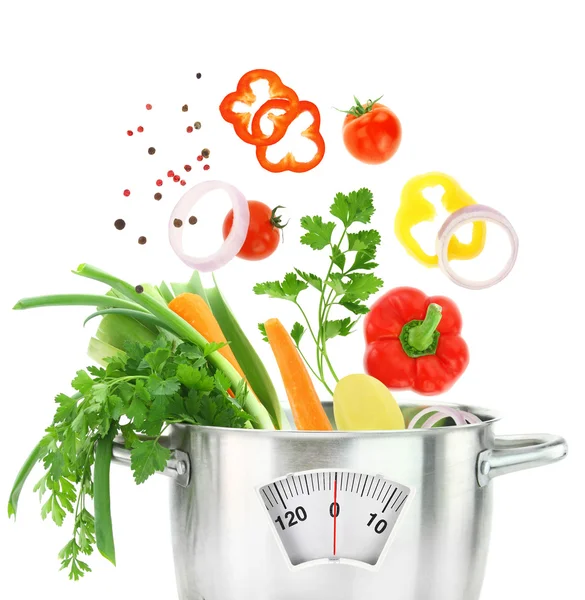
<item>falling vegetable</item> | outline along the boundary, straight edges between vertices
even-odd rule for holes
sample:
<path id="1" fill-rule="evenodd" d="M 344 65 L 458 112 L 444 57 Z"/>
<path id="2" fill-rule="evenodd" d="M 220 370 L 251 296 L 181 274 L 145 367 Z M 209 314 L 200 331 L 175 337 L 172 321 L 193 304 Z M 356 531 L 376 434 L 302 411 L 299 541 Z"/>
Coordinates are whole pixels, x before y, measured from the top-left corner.
<path id="1" fill-rule="evenodd" d="M 283 84 L 279 76 L 274 72 L 263 69 L 257 69 L 244 74 L 238 82 L 236 91 L 229 94 L 223 99 L 220 105 L 220 113 L 225 120 L 233 125 L 236 135 L 245 142 L 257 146 L 265 146 L 274 144 L 283 138 L 291 122 L 296 118 L 299 100 L 295 91 Z M 251 108 L 256 101 L 256 96 L 252 89 L 251 85 L 262 80 L 268 82 L 270 99 L 279 99 L 285 104 L 285 113 L 277 116 L 273 115 L 271 119 L 274 126 L 272 133 L 267 136 L 260 129 L 255 132 L 249 131 L 253 116 L 252 111 L 244 112 L 234 112 L 234 104 L 243 103 Z"/>
<path id="2" fill-rule="evenodd" d="M 377 101 L 369 101 L 363 106 L 355 96 L 356 105 L 346 112 L 346 116 L 343 125 L 343 142 L 351 155 L 362 162 L 369 164 L 380 164 L 389 160 L 396 152 L 401 141 L 402 131 L 400 122 L 394 113 L 386 106 Z"/>
<path id="3" fill-rule="evenodd" d="M 390 389 L 411 389 L 421 394 L 430 395 L 439 394 L 451 388 L 468 366 L 469 356 L 467 345 L 460 335 L 462 325 L 461 314 L 454 302 L 443 296 L 428 297 L 420 290 L 407 287 L 400 287 L 389 291 L 375 302 L 365 320 L 365 336 L 367 345 L 364 362 L 366 372 L 379 380 Z"/>
<path id="4" fill-rule="evenodd" d="M 270 319 L 264 323 L 264 329 L 279 368 L 297 429 L 312 431 L 331 431 L 332 427 L 316 392 L 311 378 L 293 341 L 279 319 Z"/>
<path id="5" fill-rule="evenodd" d="M 353 374 L 342 378 L 336 385 L 333 398 L 335 421 L 338 429 L 347 431 L 372 430 L 401 430 L 405 428 L 404 418 L 398 404 L 386 386 L 377 379 L 366 374 Z"/>
<path id="6" fill-rule="evenodd" d="M 378 266 L 375 261 L 380 235 L 375 229 L 354 230 L 356 226 L 369 223 L 375 211 L 371 190 L 364 188 L 347 194 L 337 193 L 329 212 L 336 221 L 324 221 L 321 216 L 306 216 L 301 219 L 301 226 L 305 231 L 300 242 L 317 251 L 326 251 L 329 259 L 324 277 L 297 269 L 285 275 L 282 281 L 269 281 L 257 284 L 254 288 L 255 293 L 292 302 L 300 311 L 304 324 L 295 323 L 290 333 L 302 357 L 307 356 L 301 348 L 301 339 L 311 339 L 316 349 L 315 363 L 305 358 L 306 365 L 332 396 L 334 384 L 329 385 L 331 377 L 336 383 L 338 379 L 327 350 L 328 341 L 338 336 L 344 337 L 351 334 L 360 317 L 369 311 L 365 302 L 382 287 L 383 281 L 370 272 Z M 316 318 L 312 321 L 305 304 L 301 305 L 299 295 L 309 289 L 316 293 L 318 305 Z M 342 318 L 334 318 L 334 311 L 343 311 L 352 315 Z"/>
<path id="7" fill-rule="evenodd" d="M 281 231 L 287 225 L 282 223 L 282 217 L 278 215 L 277 211 L 284 207 L 278 206 L 272 209 L 262 202 L 252 200 L 248 202 L 250 214 L 250 221 L 245 241 L 237 256 L 243 259 L 252 261 L 263 260 L 275 252 L 281 240 Z M 227 238 L 233 226 L 234 214 L 232 209 L 226 217 L 223 224 L 223 238 Z"/>
<path id="8" fill-rule="evenodd" d="M 250 211 L 248 203 L 242 193 L 232 185 L 221 181 L 205 181 L 195 186 L 186 192 L 175 206 L 169 219 L 169 240 L 174 251 L 184 263 L 193 269 L 203 272 L 215 271 L 229 262 L 240 252 L 247 236 L 250 219 Z M 204 257 L 198 257 L 187 254 L 183 247 L 183 236 L 186 228 L 174 226 L 175 219 L 179 219 L 183 223 L 187 221 L 189 214 L 202 199 L 210 192 L 215 190 L 221 190 L 226 191 L 231 201 L 234 218 L 233 226 L 223 245 L 214 253 Z"/>
<path id="9" fill-rule="evenodd" d="M 258 145 L 256 149 L 256 156 L 261 166 L 269 172 L 276 173 L 287 171 L 298 173 L 303 173 L 311 170 L 320 164 L 325 154 L 325 141 L 320 131 L 321 119 L 319 111 L 316 105 L 307 101 L 301 101 L 298 105 L 296 116 L 306 112 L 314 118 L 310 126 L 303 131 L 301 135 L 306 139 L 314 143 L 315 147 L 315 153 L 309 161 L 299 161 L 292 152 L 288 152 L 282 159 L 275 163 L 267 158 L 267 145 Z M 277 99 L 267 101 L 257 112 L 252 121 L 252 129 L 253 135 L 261 135 L 261 119 L 268 114 L 268 118 L 274 122 L 275 116 L 267 111 L 275 109 L 283 109 L 285 101 Z"/>
<path id="10" fill-rule="evenodd" d="M 395 233 L 397 238 L 410 255 L 422 264 L 428 267 L 438 267 L 438 256 L 427 254 L 412 234 L 412 228 L 421 222 L 432 221 L 436 218 L 437 212 L 435 207 L 424 195 L 425 190 L 435 187 L 440 187 L 444 190 L 440 200 L 448 212 L 452 213 L 464 207 L 476 204 L 475 200 L 465 192 L 453 178 L 443 173 L 430 173 L 417 176 L 408 181 L 401 193 L 400 205 L 395 218 Z M 480 220 L 472 224 L 472 236 L 469 243 L 461 243 L 456 236 L 450 236 L 448 250 L 449 260 L 468 260 L 477 257 L 484 249 L 486 238 L 486 224 Z"/>

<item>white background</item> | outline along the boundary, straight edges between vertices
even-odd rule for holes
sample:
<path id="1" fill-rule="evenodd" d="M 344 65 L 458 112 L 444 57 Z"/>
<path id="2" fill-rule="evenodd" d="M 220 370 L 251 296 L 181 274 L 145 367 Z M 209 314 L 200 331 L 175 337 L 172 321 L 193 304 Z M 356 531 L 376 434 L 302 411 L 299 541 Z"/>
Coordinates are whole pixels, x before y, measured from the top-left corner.
<path id="1" fill-rule="evenodd" d="M 156 178 L 186 162 L 196 165 L 188 181 L 192 185 L 205 177 L 194 156 L 206 145 L 212 151 L 209 175 L 232 182 L 249 197 L 286 206 L 292 219 L 285 242 L 271 260 L 256 264 L 235 261 L 219 273 L 220 282 L 251 337 L 257 322 L 276 315 L 290 326 L 295 315 L 283 303 L 255 297 L 250 289 L 255 282 L 278 277 L 293 266 L 316 269 L 311 252 L 298 249 L 298 219 L 306 213 L 325 213 L 334 193 L 369 186 L 374 192 L 378 210 L 374 222 L 384 236 L 380 272 L 388 287 L 404 284 L 451 296 L 461 306 L 472 361 L 462 380 L 441 400 L 469 402 L 502 410 L 507 418 L 498 426 L 501 433 L 555 432 L 567 436 L 571 456 L 561 464 L 498 479 L 492 545 L 483 598 L 576 598 L 582 582 L 582 508 L 584 365 L 583 272 L 585 94 L 582 79 L 585 48 L 579 2 L 324 2 L 103 2 L 5 2 L 0 16 L 1 294 L 2 416 L 0 497 L 4 503 L 18 468 L 53 416 L 53 395 L 66 390 L 75 370 L 89 363 L 84 352 L 91 328 L 82 329 L 83 308 L 11 313 L 17 298 L 44 293 L 102 289 L 69 273 L 79 262 L 90 262 L 135 282 L 186 279 L 190 271 L 174 257 L 166 240 L 166 220 L 183 187 L 165 180 L 160 204 L 152 200 Z M 38 503 L 29 486 L 23 491 L 17 524 L 0 519 L 0 593 L 1 597 L 101 598 L 112 590 L 145 598 L 174 598 L 174 578 L 168 522 L 166 482 L 156 478 L 137 489 L 125 469 L 114 469 L 112 486 L 118 568 L 92 556 L 93 573 L 79 584 L 68 582 L 55 556 L 70 534 L 40 520 Z M 425 269 L 406 254 L 393 235 L 393 221 L 402 187 L 410 176 L 437 169 L 453 175 L 476 200 L 502 210 L 516 226 L 522 247 L 512 276 L 488 291 L 470 292 L 451 284 L 439 271 Z M 258 67 L 275 69 L 301 96 L 320 106 L 328 149 L 323 164 L 309 174 L 271 174 L 259 168 L 252 148 L 239 141 L 217 112 L 219 102 L 244 72 Z M 349 108 L 354 93 L 364 100 L 381 94 L 403 122 L 404 138 L 398 154 L 384 166 L 361 165 L 344 150 L 340 133 L 343 116 L 331 107 Z M 348 340 L 332 344 L 340 372 L 360 371 L 363 344 L 360 331 Z M 224 207 L 209 211 L 206 232 L 218 232 Z M 111 224 L 118 217 L 127 218 L 128 229 L 118 233 Z M 188 137 L 183 127 L 198 119 L 204 126 Z M 259 347 L 273 375 L 277 373 L 267 347 Z M 147 130 L 128 139 L 124 131 L 142 124 Z M 219 235 L 199 238 L 199 244 L 216 243 Z M 217 565 L 218 578 L 230 570 L 228 565 Z M 135 243 L 139 234 L 149 237 L 145 247 Z M 145 153 L 150 144 L 158 148 L 154 158 Z M 143 110 L 146 101 L 156 106 L 150 114 Z M 128 200 L 121 193 L 127 186 L 133 190 Z"/>

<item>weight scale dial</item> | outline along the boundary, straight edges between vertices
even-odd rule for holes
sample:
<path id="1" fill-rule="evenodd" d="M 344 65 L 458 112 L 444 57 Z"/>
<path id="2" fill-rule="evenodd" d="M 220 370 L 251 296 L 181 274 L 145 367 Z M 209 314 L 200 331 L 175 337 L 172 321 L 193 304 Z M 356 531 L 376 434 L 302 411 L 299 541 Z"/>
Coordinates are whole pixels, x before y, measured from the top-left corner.
<path id="1" fill-rule="evenodd" d="M 398 523 L 405 512 L 413 495 L 414 490 L 380 476 L 339 470 L 321 470 L 293 473 L 258 488 L 258 493 L 268 513 L 274 533 L 291 566 L 298 567 L 326 563 L 348 563 L 371 569 L 379 567 Z"/>

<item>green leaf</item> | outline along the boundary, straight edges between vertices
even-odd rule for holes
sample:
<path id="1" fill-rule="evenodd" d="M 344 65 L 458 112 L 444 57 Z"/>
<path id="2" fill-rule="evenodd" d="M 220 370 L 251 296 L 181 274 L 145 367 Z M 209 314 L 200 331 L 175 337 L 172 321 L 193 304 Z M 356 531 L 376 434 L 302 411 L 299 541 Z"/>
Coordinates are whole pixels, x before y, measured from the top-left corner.
<path id="1" fill-rule="evenodd" d="M 268 339 L 266 330 L 265 325 L 264 323 L 258 323 L 258 329 L 260 332 L 262 336 L 263 341 L 268 343 L 269 340 Z"/>
<path id="2" fill-rule="evenodd" d="M 383 281 L 379 278 L 370 273 L 366 274 L 358 273 L 355 273 L 348 275 L 350 281 L 345 289 L 345 293 L 354 300 L 360 300 L 365 301 L 373 294 L 377 292 L 383 285 Z"/>
<path id="3" fill-rule="evenodd" d="M 339 303 L 348 310 L 357 315 L 362 315 L 367 314 L 370 310 L 368 307 L 358 302 L 355 302 L 342 298 Z"/>
<path id="4" fill-rule="evenodd" d="M 378 267 L 378 263 L 373 261 L 374 255 L 367 251 L 362 251 L 357 253 L 353 263 L 348 272 L 349 273 L 353 272 L 357 270 L 372 270 Z"/>
<path id="5" fill-rule="evenodd" d="M 202 374 L 199 370 L 190 365 L 184 364 L 178 365 L 176 375 L 181 384 L 185 385 L 187 388 L 191 389 L 195 387 L 197 383 L 201 380 Z"/>
<path id="6" fill-rule="evenodd" d="M 254 288 L 254 292 L 259 295 L 267 295 L 272 298 L 283 299 L 296 302 L 299 293 L 309 288 L 308 284 L 301 280 L 293 273 L 287 273 L 282 283 L 276 281 L 257 284 Z"/>
<path id="7" fill-rule="evenodd" d="M 295 342 L 298 347 L 305 332 L 306 331 L 304 326 L 298 322 L 295 322 L 290 334 L 292 338 Z"/>
<path id="8" fill-rule="evenodd" d="M 169 358 L 171 354 L 171 350 L 168 347 L 164 348 L 158 348 L 154 351 L 146 354 L 138 369 L 145 369 L 148 367 L 150 367 L 154 373 L 160 373 L 164 365 Z"/>
<path id="9" fill-rule="evenodd" d="M 149 392 L 145 389 L 143 380 L 139 380 L 136 385 L 136 388 L 134 396 L 130 405 L 126 412 L 126 416 L 133 421 L 134 426 L 137 430 L 141 430 L 145 422 L 148 411 L 147 402 L 149 402 L 150 396 Z"/>
<path id="10" fill-rule="evenodd" d="M 180 381 L 175 377 L 171 377 L 165 380 L 156 374 L 153 374 L 148 377 L 147 388 L 150 394 L 154 396 L 165 395 L 171 395 L 180 390 Z"/>
<path id="11" fill-rule="evenodd" d="M 331 320 L 326 322 L 324 327 L 324 331 L 325 339 L 328 340 L 337 336 L 345 336 L 349 335 L 352 331 L 352 326 L 356 323 L 352 321 L 350 317 L 338 320 Z"/>
<path id="12" fill-rule="evenodd" d="M 331 244 L 332 235 L 335 228 L 335 223 L 331 222 L 324 222 L 321 216 L 315 216 L 313 217 L 303 217 L 301 220 L 301 227 L 308 232 L 301 237 L 301 243 L 309 246 L 315 250 L 320 250 Z"/>
<path id="13" fill-rule="evenodd" d="M 226 342 L 210 342 L 205 345 L 205 346 L 203 350 L 203 356 L 206 357 L 223 348 L 228 345 Z"/>
<path id="14" fill-rule="evenodd" d="M 379 232 L 375 230 L 364 230 L 357 232 L 348 234 L 348 251 L 355 251 L 370 250 L 375 251 L 375 248 L 380 244 L 381 240 Z"/>
<path id="15" fill-rule="evenodd" d="M 124 439 L 124 446 L 128 449 L 130 449 L 140 441 L 134 430 L 134 427 L 132 423 L 127 424 L 120 427 L 121 433 Z"/>
<path id="16" fill-rule="evenodd" d="M 335 291 L 337 295 L 345 294 L 347 285 L 343 280 L 343 275 L 340 273 L 331 273 L 326 283 L 329 287 Z"/>
<path id="17" fill-rule="evenodd" d="M 231 381 L 224 373 L 220 371 L 216 371 L 214 375 L 216 386 L 221 392 L 226 393 L 231 386 Z M 246 382 L 242 380 L 244 384 Z"/>
<path id="18" fill-rule="evenodd" d="M 373 204 L 373 195 L 371 191 L 366 188 L 361 188 L 360 190 L 352 192 L 348 195 L 338 193 L 335 197 L 334 202 L 330 209 L 332 215 L 342 221 L 346 228 L 357 222 L 364 223 L 369 223 L 372 215 L 375 211 Z"/>
<path id="19" fill-rule="evenodd" d="M 139 484 L 143 483 L 152 475 L 156 472 L 163 472 L 171 456 L 170 450 L 164 447 L 156 440 L 139 441 L 132 449 L 131 454 L 131 468 L 133 472 L 136 483 Z"/>
<path id="20" fill-rule="evenodd" d="M 311 273 L 304 272 L 300 270 L 295 268 L 296 273 L 307 283 L 311 286 L 320 291 L 322 291 L 323 287 L 323 283 L 322 279 L 315 275 Z"/>
<path id="21" fill-rule="evenodd" d="M 93 380 L 85 370 L 79 370 L 71 383 L 72 387 L 78 391 L 83 395 L 88 394 L 91 389 L 93 385 Z"/>
<path id="22" fill-rule="evenodd" d="M 78 398 L 73 398 L 62 393 L 55 396 L 55 402 L 59 405 L 55 413 L 53 421 L 54 424 L 72 421 L 75 417 L 77 413 L 77 406 Z"/>
<path id="23" fill-rule="evenodd" d="M 346 254 L 342 251 L 338 245 L 334 245 L 332 248 L 331 260 L 335 266 L 336 266 L 343 272 L 346 262 Z"/>

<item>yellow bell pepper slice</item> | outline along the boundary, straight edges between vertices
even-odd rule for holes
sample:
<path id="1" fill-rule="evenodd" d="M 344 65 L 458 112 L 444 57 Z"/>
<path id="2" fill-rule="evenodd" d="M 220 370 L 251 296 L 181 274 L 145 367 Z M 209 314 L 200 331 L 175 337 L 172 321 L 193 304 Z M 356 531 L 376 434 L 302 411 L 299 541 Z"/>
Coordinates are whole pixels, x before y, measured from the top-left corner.
<path id="1" fill-rule="evenodd" d="M 413 236 L 411 230 L 416 224 L 426 221 L 433 221 L 437 215 L 434 205 L 423 196 L 423 190 L 440 185 L 444 191 L 441 201 L 447 211 L 452 213 L 466 206 L 476 204 L 472 197 L 464 191 L 458 183 L 451 177 L 443 173 L 436 172 L 416 176 L 408 181 L 402 190 L 400 204 L 395 221 L 395 235 L 410 255 L 427 267 L 438 267 L 438 255 L 429 255 L 423 250 L 418 242 Z M 448 253 L 449 260 L 467 260 L 475 258 L 484 250 L 486 238 L 486 222 L 473 222 L 472 237 L 470 243 L 463 243 L 454 235 L 449 242 Z"/>

